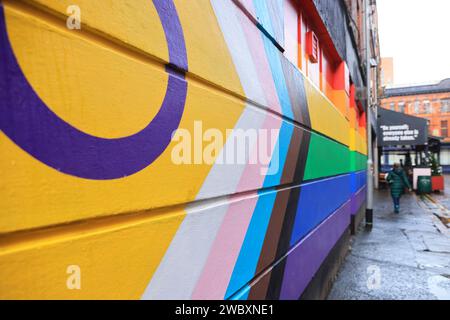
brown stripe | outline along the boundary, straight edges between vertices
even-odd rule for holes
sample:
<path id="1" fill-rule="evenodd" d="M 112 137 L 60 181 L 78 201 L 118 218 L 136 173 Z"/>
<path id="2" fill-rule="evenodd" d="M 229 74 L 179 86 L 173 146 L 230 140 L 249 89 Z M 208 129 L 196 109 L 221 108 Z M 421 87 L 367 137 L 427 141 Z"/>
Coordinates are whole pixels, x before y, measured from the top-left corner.
<path id="1" fill-rule="evenodd" d="M 297 166 L 298 157 L 302 140 L 303 133 L 305 130 L 299 127 L 294 127 L 293 133 L 288 152 L 286 161 L 284 166 L 282 175 L 280 180 L 280 184 L 285 184 L 294 182 L 295 174 Z"/>
<path id="2" fill-rule="evenodd" d="M 269 224 L 265 237 L 264 242 L 256 270 L 256 274 L 260 273 L 265 268 L 271 264 L 275 259 L 279 237 L 282 229 L 287 203 L 289 198 L 290 190 L 285 190 L 278 193 L 275 202 L 274 207 Z M 265 299 L 267 290 L 269 285 L 270 277 L 266 276 L 265 277 L 253 285 L 249 294 L 249 299 Z"/>
<path id="3" fill-rule="evenodd" d="M 290 241 L 292 230 L 297 213 L 299 200 L 301 191 L 301 187 L 291 190 L 281 232 L 279 238 L 277 251 L 275 259 L 278 259 L 287 252 L 290 247 Z M 270 277 L 270 282 L 266 296 L 267 299 L 279 299 L 284 272 L 285 259 L 272 270 Z M 304 133 L 297 163 L 296 174 L 296 179 L 302 181 L 309 147 L 310 136 L 310 132 L 304 130 Z"/>
<path id="4" fill-rule="evenodd" d="M 290 99 L 292 110 L 294 116 L 294 120 L 310 128 L 310 120 L 305 88 L 303 75 L 299 72 L 297 68 L 283 56 L 281 55 L 282 68 L 288 93 Z"/>
<path id="5" fill-rule="evenodd" d="M 279 191 L 276 197 L 273 209 L 259 259 L 256 270 L 256 274 L 258 274 L 273 262 L 277 253 L 278 241 L 281 233 L 287 205 L 290 193 L 290 190 Z M 301 143 L 304 129 L 298 127 L 294 127 L 294 130 L 281 180 L 281 184 L 290 183 L 294 180 Z M 254 285 L 251 289 L 249 296 L 250 299 L 262 299 L 265 297 L 270 277 L 266 277 L 268 281 L 260 281 Z"/>

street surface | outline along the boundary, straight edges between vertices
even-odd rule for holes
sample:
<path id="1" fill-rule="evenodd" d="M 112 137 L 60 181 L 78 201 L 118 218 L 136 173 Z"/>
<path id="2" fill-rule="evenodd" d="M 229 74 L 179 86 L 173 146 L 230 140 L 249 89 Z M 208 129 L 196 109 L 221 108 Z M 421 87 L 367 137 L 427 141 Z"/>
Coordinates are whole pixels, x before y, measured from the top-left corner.
<path id="1" fill-rule="evenodd" d="M 365 231 L 362 225 L 358 234 L 352 239 L 350 251 L 337 277 L 328 299 L 450 299 L 450 230 L 437 215 L 442 216 L 448 216 L 450 205 L 450 176 L 446 176 L 446 194 L 433 194 L 428 197 L 423 197 L 412 194 L 407 194 L 401 198 L 401 205 L 400 214 L 393 214 L 392 201 L 388 190 L 375 190 L 374 201 L 374 225 L 371 232 Z"/>

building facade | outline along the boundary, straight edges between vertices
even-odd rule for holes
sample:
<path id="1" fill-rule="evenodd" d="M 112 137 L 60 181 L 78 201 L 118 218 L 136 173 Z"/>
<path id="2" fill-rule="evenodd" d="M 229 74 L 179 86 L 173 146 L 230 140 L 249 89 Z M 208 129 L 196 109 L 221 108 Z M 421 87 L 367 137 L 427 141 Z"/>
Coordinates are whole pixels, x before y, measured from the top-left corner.
<path id="1" fill-rule="evenodd" d="M 390 86 L 394 85 L 395 81 L 394 80 L 394 73 L 393 58 L 391 57 L 383 57 L 385 58 L 381 58 L 381 73 L 382 73 L 381 77 L 381 81 L 382 85 L 386 86 Z"/>
<path id="2" fill-rule="evenodd" d="M 450 79 L 445 79 L 437 83 L 398 87 L 387 87 L 383 98 L 381 102 L 381 107 L 390 110 L 400 112 L 422 118 L 429 120 L 429 135 L 435 136 L 441 138 L 441 144 L 440 161 L 445 171 L 450 171 L 450 137 L 449 133 L 450 113 Z"/>
<path id="3" fill-rule="evenodd" d="M 345 1 L 287 0 L 204 0 L 102 1 L 78 0 L 76 6 L 69 0 L 34 0 L 23 3 L 0 0 L 0 105 L 1 109 L 0 206 L 0 298 L 131 299 L 292 299 L 323 296 L 323 273 L 336 272 L 338 259 L 326 262 L 330 252 L 342 257 L 349 238 L 349 228 L 360 220 L 365 209 L 367 148 L 365 107 L 356 92 L 364 92 L 363 69 Z M 243 131 L 250 136 L 241 152 L 248 150 L 259 161 L 225 159 Z"/>

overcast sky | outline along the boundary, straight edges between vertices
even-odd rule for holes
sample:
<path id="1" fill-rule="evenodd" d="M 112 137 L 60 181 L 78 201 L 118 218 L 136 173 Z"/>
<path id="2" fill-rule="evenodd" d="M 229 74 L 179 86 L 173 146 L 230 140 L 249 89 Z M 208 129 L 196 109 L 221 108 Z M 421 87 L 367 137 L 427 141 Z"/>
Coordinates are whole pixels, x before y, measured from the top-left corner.
<path id="1" fill-rule="evenodd" d="M 410 84 L 424 82 L 430 82 L 450 78 L 450 0 L 377 0 L 377 4 L 379 19 L 379 32 L 381 52 L 381 57 L 394 57 L 394 84 Z"/>

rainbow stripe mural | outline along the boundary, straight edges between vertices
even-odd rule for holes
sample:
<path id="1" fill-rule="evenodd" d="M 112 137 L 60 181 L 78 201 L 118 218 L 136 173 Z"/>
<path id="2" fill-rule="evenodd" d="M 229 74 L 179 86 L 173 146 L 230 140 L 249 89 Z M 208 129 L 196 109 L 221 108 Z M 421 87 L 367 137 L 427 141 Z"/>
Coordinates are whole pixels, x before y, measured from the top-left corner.
<path id="1" fill-rule="evenodd" d="M 343 113 L 295 66 L 281 52 L 274 43 L 282 38 L 282 1 L 164 0 L 102 1 L 78 0 L 82 15 L 82 30 L 70 30 L 66 27 L 67 7 L 73 3 L 65 0 L 40 0 L 20 1 L 2 0 L 0 6 L 0 151 L 0 186 L 2 197 L 0 204 L 0 298 L 121 299 L 298 299 L 365 200 L 366 149 L 364 132 L 358 126 L 354 112 Z M 171 158 L 172 134 L 178 127 L 194 132 L 194 121 L 201 121 L 204 130 L 214 128 L 225 134 L 227 129 L 277 129 L 278 135 L 269 155 L 277 153 L 279 170 L 273 175 L 263 175 L 261 164 L 174 164 Z M 67 268 L 70 264 L 80 266 L 81 289 L 67 288 Z M 229 137 L 221 145 L 223 151 L 230 141 Z"/>

